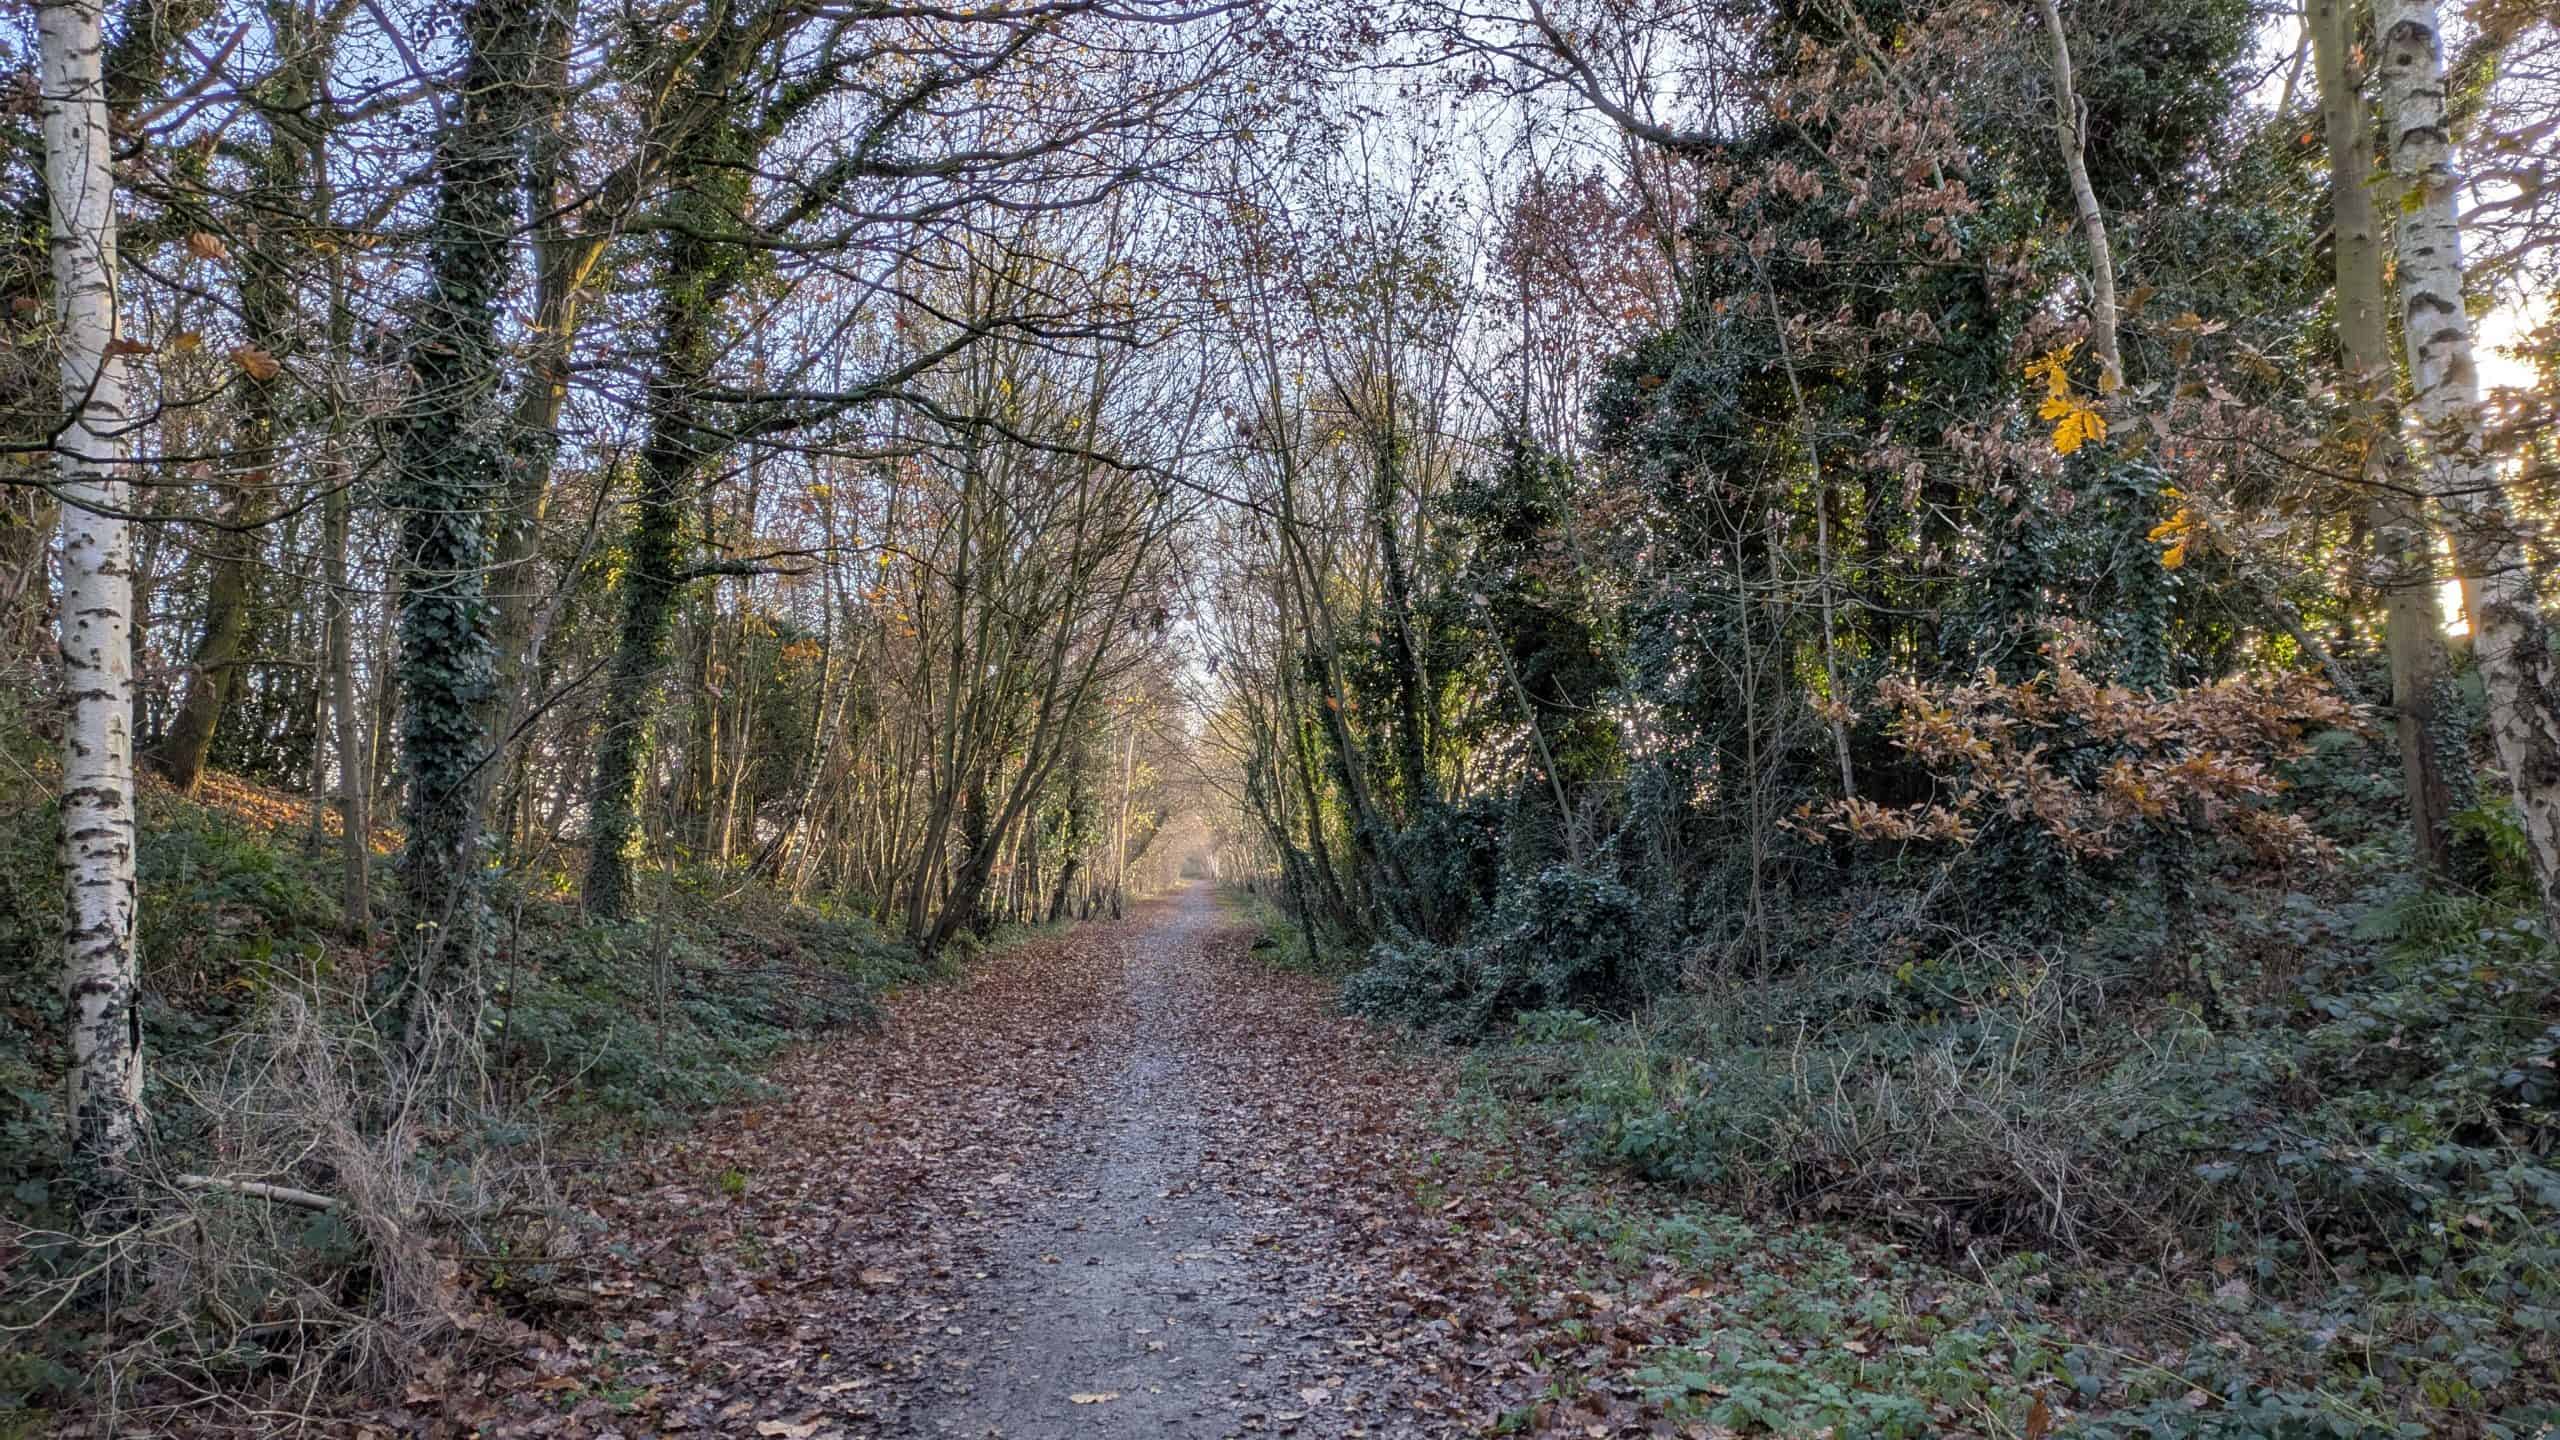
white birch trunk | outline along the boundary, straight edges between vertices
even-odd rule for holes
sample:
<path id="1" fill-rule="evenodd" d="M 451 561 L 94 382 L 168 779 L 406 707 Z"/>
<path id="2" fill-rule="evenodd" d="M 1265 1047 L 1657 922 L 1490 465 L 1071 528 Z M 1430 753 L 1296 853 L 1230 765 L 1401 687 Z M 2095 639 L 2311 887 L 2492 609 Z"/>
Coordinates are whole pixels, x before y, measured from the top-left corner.
<path id="1" fill-rule="evenodd" d="M 2427 0 L 2377 0 L 2376 25 L 2382 42 L 2381 83 L 2389 162 L 2400 207 L 2396 235 L 2404 332 L 2415 411 L 2423 427 L 2421 464 L 2427 488 L 2442 507 L 2457 565 L 2472 599 L 2473 648 L 2487 698 L 2489 726 L 2531 849 L 2547 919 L 2560 934 L 2560 714 L 2560 685 L 2522 540 L 2504 492 L 2497 459 L 2486 443 L 2465 286 L 2454 169 L 2445 118 L 2441 34 L 2437 6 Z"/>
<path id="2" fill-rule="evenodd" d="M 60 639 L 65 715 L 60 855 L 68 894 L 63 926 L 64 986 L 72 1055 L 68 1115 L 73 1169 L 94 1202 L 115 1199 L 139 1128 L 141 1057 L 135 1000 L 137 973 L 132 659 L 132 554 L 126 460 L 129 427 L 122 359 L 115 354 L 117 236 L 103 71 L 103 0 L 47 0 L 38 7 L 46 175 L 66 425 L 55 445 L 61 512 L 62 584 Z"/>

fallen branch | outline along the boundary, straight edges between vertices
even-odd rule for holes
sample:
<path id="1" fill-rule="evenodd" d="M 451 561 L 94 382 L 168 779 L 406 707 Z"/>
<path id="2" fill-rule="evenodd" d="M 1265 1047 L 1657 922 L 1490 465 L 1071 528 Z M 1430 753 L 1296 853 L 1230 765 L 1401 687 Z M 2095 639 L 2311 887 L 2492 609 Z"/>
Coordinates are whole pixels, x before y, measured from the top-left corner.
<path id="1" fill-rule="evenodd" d="M 196 1174 L 182 1174 L 176 1178 L 175 1184 L 183 1190 L 212 1190 L 325 1212 L 338 1207 L 338 1199 L 315 1192 L 263 1182 L 240 1181 Z"/>

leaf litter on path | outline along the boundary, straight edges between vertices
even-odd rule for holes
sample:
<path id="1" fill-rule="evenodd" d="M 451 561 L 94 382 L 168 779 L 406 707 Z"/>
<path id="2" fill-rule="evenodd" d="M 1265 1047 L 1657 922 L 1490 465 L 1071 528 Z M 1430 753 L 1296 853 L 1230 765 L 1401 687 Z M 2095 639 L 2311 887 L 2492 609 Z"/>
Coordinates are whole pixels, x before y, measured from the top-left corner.
<path id="1" fill-rule="evenodd" d="M 903 993 L 882 1033 L 837 1035 L 783 1067 L 773 1101 L 723 1112 L 618 1171 L 632 1188 L 595 1202 L 610 1232 L 586 1335 L 533 1347 L 521 1366 L 458 1380 L 445 1419 L 490 1436 L 1193 1436 L 1432 1437 L 1514 1430 L 1590 1436 L 1727 1434 L 1667 1415 L 1636 1376 L 1658 1345 L 1706 1343 L 1716 1328 L 1712 1292 L 1671 1262 L 1558 1238 L 1557 1206 L 1611 1207 L 1630 1197 L 1565 1160 L 1551 1135 L 1445 1133 L 1455 1067 L 1339 1014 L 1324 983 L 1262 967 L 1208 894 L 1197 892 L 984 958 L 963 981 Z"/>

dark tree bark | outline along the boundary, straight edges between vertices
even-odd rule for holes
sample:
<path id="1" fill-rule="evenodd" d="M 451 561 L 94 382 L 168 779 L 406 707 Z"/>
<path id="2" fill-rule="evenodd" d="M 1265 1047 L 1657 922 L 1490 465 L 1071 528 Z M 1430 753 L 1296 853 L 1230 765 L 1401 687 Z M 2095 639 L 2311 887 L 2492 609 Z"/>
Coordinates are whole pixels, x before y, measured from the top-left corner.
<path id="1" fill-rule="evenodd" d="M 203 542 L 209 569 L 200 634 L 189 664 L 185 691 L 179 708 L 149 757 L 154 768 L 179 791 L 191 793 L 202 777 L 225 710 L 237 696 L 251 646 L 252 614 L 261 559 L 260 526 L 274 492 L 278 443 L 290 381 L 274 366 L 241 370 L 233 382 L 241 388 L 234 446 L 222 485 L 224 526 L 209 532 Z M 279 365 L 290 358 L 290 296 L 273 259 L 254 247 L 245 247 L 240 257 L 242 313 L 251 342 Z M 304 202 L 295 181 L 302 166 L 287 153 L 288 142 L 278 135 L 266 154 L 262 205 L 284 208 Z"/>
<path id="2" fill-rule="evenodd" d="M 412 383 L 400 420 L 390 502 L 400 521 L 393 578 L 399 594 L 401 732 L 406 770 L 404 885 L 409 936 L 388 975 L 410 1061 L 418 1061 L 435 1004 L 465 983 L 481 949 L 483 856 L 476 778 L 490 753 L 484 709 L 496 671 L 486 609 L 491 507 L 506 488 L 507 434 L 500 398 L 500 320 L 523 206 L 521 149 L 544 28 L 542 0 L 475 0 L 460 17 L 466 57 L 437 150 L 438 187 L 429 228 L 428 284 L 407 344 Z"/>
<path id="3" fill-rule="evenodd" d="M 688 502 L 699 471 L 714 448 L 700 413 L 699 393 L 716 357 L 717 328 L 722 307 L 746 271 L 743 253 L 702 237 L 740 227 L 746 198 L 732 157 L 704 150 L 678 176 L 677 223 L 669 232 L 661 282 L 658 343 L 647 394 L 649 429 L 642 451 L 620 596 L 621 613 L 589 796 L 589 848 L 581 898 L 592 916 L 620 919 L 630 911 L 633 851 L 640 837 L 639 784 L 651 752 L 675 605 L 683 582 Z"/>
<path id="4" fill-rule="evenodd" d="M 1071 762 L 1064 817 L 1060 833 L 1060 847 L 1064 857 L 1046 911 L 1047 922 L 1056 923 L 1065 917 L 1072 886 L 1081 869 L 1088 828 L 1085 820 L 1087 757 L 1085 746 L 1079 745 Z"/>

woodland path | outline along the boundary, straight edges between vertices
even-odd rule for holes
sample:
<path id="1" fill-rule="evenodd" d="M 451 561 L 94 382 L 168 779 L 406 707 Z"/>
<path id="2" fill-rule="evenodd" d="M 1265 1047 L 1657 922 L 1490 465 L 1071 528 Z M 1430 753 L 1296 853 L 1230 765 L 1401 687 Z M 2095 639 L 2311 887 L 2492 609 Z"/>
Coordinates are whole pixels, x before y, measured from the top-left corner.
<path id="1" fill-rule="evenodd" d="M 1496 1272 L 1530 1249 L 1523 1166 L 1455 1145 L 1435 1124 L 1449 1068 L 1336 1013 L 1328 985 L 1273 969 L 1206 886 L 1092 925 L 973 961 L 967 979 L 895 996 L 883 1031 L 832 1038 L 783 1070 L 779 1099 L 723 1113 L 622 1173 L 647 1178 L 603 1202 L 610 1265 L 584 1338 L 530 1346 L 512 1371 L 467 1377 L 482 1398 L 447 1411 L 483 1433 L 799 1437 L 1429 1436 L 1480 1433 L 1504 1408 L 1535 1396 L 1545 1377 L 1518 1359 L 1541 1326 L 1499 1296 Z"/>
<path id="2" fill-rule="evenodd" d="M 1297 1128 L 1287 1097 L 1255 1092 L 1258 1069 L 1220 1063 L 1249 1041 L 1233 1032 L 1252 1018 L 1233 1003 L 1234 974 L 1210 947 L 1218 917 L 1197 888 L 1132 934 L 1092 938 L 1121 960 L 1119 1018 L 1095 1035 L 1087 1064 L 1090 1087 L 1077 1096 L 1051 1155 L 1010 1199 L 988 1239 L 987 1279 L 960 1308 L 968 1343 L 950 1348 L 946 1373 L 909 1417 L 915 1431 L 961 1436 L 1213 1434 L 1327 1405 L 1356 1410 L 1371 1396 L 1346 1384 L 1366 1359 L 1329 1321 L 1338 1275 L 1308 1264 L 1300 1215 L 1273 1177 L 1270 1151 Z"/>

